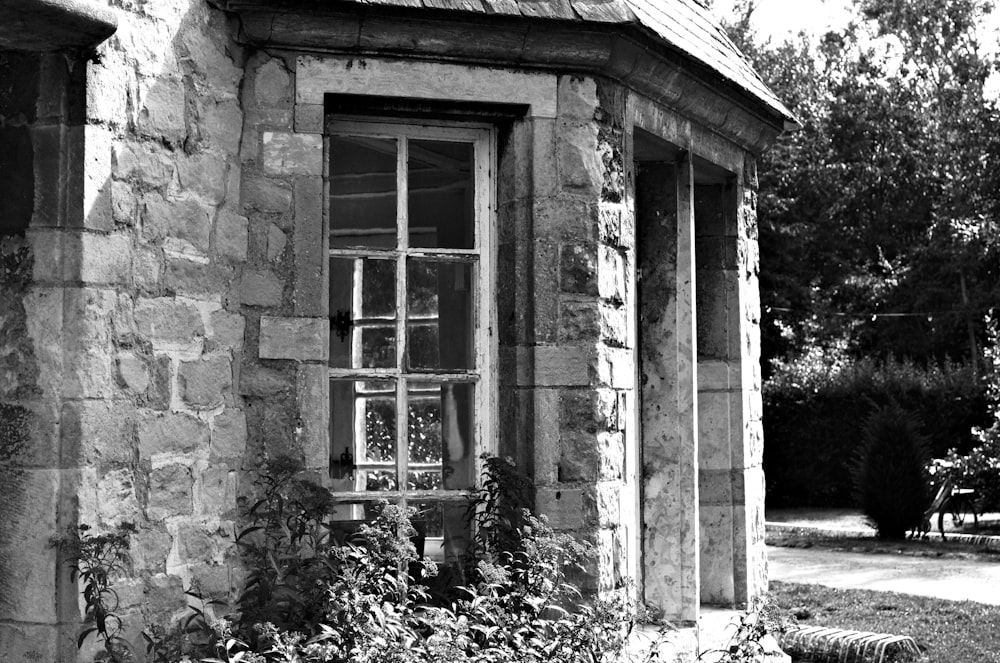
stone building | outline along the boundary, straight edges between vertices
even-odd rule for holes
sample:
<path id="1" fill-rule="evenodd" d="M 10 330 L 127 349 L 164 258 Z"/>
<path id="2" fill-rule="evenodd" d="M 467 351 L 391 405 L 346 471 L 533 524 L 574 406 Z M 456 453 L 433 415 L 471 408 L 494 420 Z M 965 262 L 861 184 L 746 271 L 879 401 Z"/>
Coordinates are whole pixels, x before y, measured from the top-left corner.
<path id="1" fill-rule="evenodd" d="M 0 9 L 0 658 L 9 661 L 75 661 L 79 593 L 50 539 L 80 522 L 99 530 L 132 521 L 134 575 L 118 584 L 129 629 L 180 613 L 190 582 L 223 597 L 239 583 L 231 533 L 251 471 L 267 458 L 291 454 L 328 483 L 349 519 L 362 518 L 373 492 L 417 504 L 434 515 L 426 549 L 446 562 L 467 535 L 453 514 L 476 479 L 483 451 L 512 457 L 535 478 L 539 512 L 599 546 L 590 589 L 606 590 L 634 578 L 637 593 L 680 626 L 677 660 L 693 657 L 700 604 L 739 605 L 765 590 L 755 159 L 793 120 L 697 0 L 6 0 Z"/>

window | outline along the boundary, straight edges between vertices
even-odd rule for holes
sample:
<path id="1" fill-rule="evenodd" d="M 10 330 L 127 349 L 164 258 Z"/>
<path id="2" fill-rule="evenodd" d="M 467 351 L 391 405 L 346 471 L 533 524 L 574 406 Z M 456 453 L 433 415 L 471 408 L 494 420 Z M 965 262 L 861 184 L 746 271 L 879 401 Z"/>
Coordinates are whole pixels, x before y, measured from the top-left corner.
<path id="1" fill-rule="evenodd" d="M 456 561 L 468 546 L 467 499 L 479 476 L 479 455 L 492 448 L 493 397 L 491 320 L 492 282 L 492 173 L 494 137 L 491 127 L 476 125 L 395 124 L 332 118 L 327 123 L 329 249 L 331 457 L 334 497 L 341 504 L 335 517 L 347 520 L 364 519 L 373 500 L 385 499 L 415 507 L 425 555 L 447 564 Z"/>

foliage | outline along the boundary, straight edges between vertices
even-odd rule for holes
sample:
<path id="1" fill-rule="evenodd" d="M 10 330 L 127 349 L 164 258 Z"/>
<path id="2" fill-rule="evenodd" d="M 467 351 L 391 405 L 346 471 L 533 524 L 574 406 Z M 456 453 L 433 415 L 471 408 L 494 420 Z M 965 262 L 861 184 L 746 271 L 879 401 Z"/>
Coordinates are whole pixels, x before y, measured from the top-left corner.
<path id="1" fill-rule="evenodd" d="M 761 597 L 753 600 L 749 608 L 739 615 L 735 624 L 732 623 L 733 633 L 725 649 L 715 650 L 711 649 L 704 652 L 699 656 L 699 660 L 708 656 L 714 663 L 756 663 L 767 651 L 763 642 L 769 636 L 773 637 L 782 634 L 795 624 L 795 620 L 781 611 L 770 597 Z"/>
<path id="2" fill-rule="evenodd" d="M 851 356 L 908 357 L 920 363 L 948 358 L 977 364 L 984 334 L 980 313 L 996 299 L 1000 285 L 999 199 L 1000 117 L 995 101 L 985 96 L 985 82 L 998 66 L 979 46 L 977 31 L 990 4 L 983 0 L 854 0 L 854 23 L 814 40 L 804 35 L 773 45 L 752 33 L 750 17 L 758 2 L 744 0 L 729 27 L 732 36 L 775 92 L 801 120 L 802 131 L 786 135 L 761 159 L 758 216 L 761 251 L 762 345 L 766 371 L 770 359 L 798 356 L 809 347 L 844 343 Z"/>
<path id="3" fill-rule="evenodd" d="M 922 367 L 910 361 L 863 359 L 853 359 L 844 351 L 826 351 L 815 347 L 794 361 L 778 362 L 772 376 L 764 386 L 764 464 L 767 480 L 769 506 L 853 506 L 848 467 L 857 450 L 864 422 L 876 407 L 895 401 L 908 411 L 921 413 L 923 422 L 922 432 L 929 439 L 933 456 L 943 456 L 950 447 L 965 453 L 977 442 L 969 430 L 988 423 L 988 406 L 982 385 L 969 366 L 945 361 Z"/>
<path id="4" fill-rule="evenodd" d="M 72 579 L 83 584 L 82 595 L 85 606 L 83 627 L 78 637 L 78 646 L 82 647 L 88 637 L 94 633 L 104 648 L 107 659 L 115 663 L 123 663 L 134 660 L 131 643 L 123 637 L 123 623 L 117 612 L 119 605 L 118 595 L 112 586 L 117 577 L 125 573 L 130 562 L 129 553 L 129 538 L 135 527 L 130 523 L 122 523 L 115 530 L 101 534 L 92 533 L 89 525 L 83 524 L 57 541 L 57 546 L 69 563 Z"/>
<path id="5" fill-rule="evenodd" d="M 915 416 L 905 411 L 898 403 L 892 402 L 875 410 L 865 422 L 862 443 L 853 463 L 853 479 L 856 499 L 863 512 L 877 530 L 879 537 L 889 539 L 905 539 L 906 532 L 920 524 L 923 514 L 930 502 L 927 479 L 924 468 L 929 458 L 927 441 L 920 431 L 920 426 Z"/>
<path id="6" fill-rule="evenodd" d="M 628 586 L 599 597 L 584 597 L 571 578 L 588 564 L 595 552 L 593 545 L 554 531 L 545 521 L 522 507 L 531 500 L 533 489 L 508 460 L 486 458 L 482 490 L 472 500 L 469 517 L 475 522 L 477 539 L 468 564 L 470 582 L 447 597 L 432 596 L 423 582 L 435 576 L 435 563 L 418 557 L 414 543 L 413 510 L 385 503 L 376 507 L 374 520 L 361 524 L 353 535 L 343 535 L 329 518 L 333 505 L 325 491 L 300 474 L 296 463 L 281 460 L 271 463 L 256 481 L 259 498 L 247 508 L 247 526 L 236 535 L 246 571 L 245 589 L 231 612 L 220 619 L 214 616 L 216 606 L 196 608 L 179 625 L 150 628 L 149 649 L 154 661 L 199 660 L 218 663 L 312 662 L 353 663 L 543 663 L 606 663 L 621 660 L 632 627 L 650 615 L 631 600 Z M 653 650 L 643 660 L 657 660 Z"/>

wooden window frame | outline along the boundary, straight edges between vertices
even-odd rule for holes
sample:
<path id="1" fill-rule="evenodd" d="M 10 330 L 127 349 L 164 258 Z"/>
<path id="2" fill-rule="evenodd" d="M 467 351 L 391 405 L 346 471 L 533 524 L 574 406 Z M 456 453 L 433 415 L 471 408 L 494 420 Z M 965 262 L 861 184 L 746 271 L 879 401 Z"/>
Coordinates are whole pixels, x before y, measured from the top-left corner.
<path id="1" fill-rule="evenodd" d="M 396 169 L 396 246 L 388 249 L 329 249 L 328 258 L 352 259 L 377 258 L 395 261 L 396 299 L 396 366 L 391 368 L 329 368 L 328 381 L 395 380 L 397 490 L 373 491 L 355 489 L 351 491 L 332 491 L 335 503 L 362 503 L 380 499 L 403 504 L 422 501 L 451 502 L 469 500 L 472 489 L 408 490 L 408 383 L 474 383 L 474 412 L 472 451 L 476 479 L 482 475 L 482 454 L 497 452 L 496 424 L 498 416 L 496 367 L 497 357 L 495 297 L 497 132 L 493 124 L 469 122 L 327 115 L 324 134 L 324 217 L 330 230 L 330 137 L 339 136 L 382 138 L 397 140 Z M 476 266 L 472 293 L 475 324 L 473 334 L 475 367 L 466 371 L 407 370 L 406 264 L 414 258 L 468 263 Z M 411 139 L 471 143 L 473 147 L 475 238 L 470 249 L 410 248 L 408 220 L 408 146 Z M 364 417 L 355 406 L 354 457 L 360 459 L 359 448 L 364 432 Z M 371 469 L 368 463 L 357 462 L 359 469 Z M 327 449 L 333 451 L 331 438 Z"/>

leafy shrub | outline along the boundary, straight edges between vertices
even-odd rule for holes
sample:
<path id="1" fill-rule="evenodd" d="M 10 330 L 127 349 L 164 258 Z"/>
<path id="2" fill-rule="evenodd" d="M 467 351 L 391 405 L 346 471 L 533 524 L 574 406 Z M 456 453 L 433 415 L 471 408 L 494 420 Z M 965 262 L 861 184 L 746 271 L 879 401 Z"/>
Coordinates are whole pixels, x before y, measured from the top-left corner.
<path id="1" fill-rule="evenodd" d="M 768 506 L 853 506 L 850 464 L 858 449 L 866 419 L 877 409 L 894 401 L 909 412 L 919 412 L 922 416 L 922 432 L 929 439 L 932 456 L 942 456 L 951 448 L 966 454 L 976 443 L 971 428 L 989 424 L 989 406 L 984 386 L 970 366 L 952 363 L 933 364 L 925 368 L 909 362 L 891 359 L 881 362 L 870 359 L 852 359 L 840 354 L 815 349 L 797 361 L 775 364 L 773 375 L 764 385 L 764 467 L 767 479 Z"/>
<path id="2" fill-rule="evenodd" d="M 927 441 L 920 431 L 920 424 L 914 416 L 908 413 L 896 402 L 891 403 L 875 411 L 865 423 L 861 447 L 854 461 L 853 478 L 856 498 L 863 512 L 882 538 L 904 538 L 907 531 L 919 525 L 930 500 L 927 477 L 924 468 L 929 458 Z"/>

